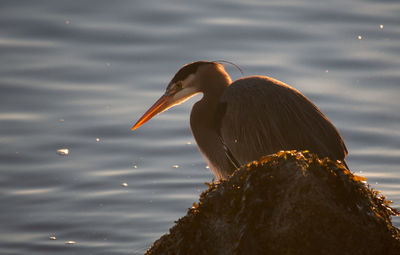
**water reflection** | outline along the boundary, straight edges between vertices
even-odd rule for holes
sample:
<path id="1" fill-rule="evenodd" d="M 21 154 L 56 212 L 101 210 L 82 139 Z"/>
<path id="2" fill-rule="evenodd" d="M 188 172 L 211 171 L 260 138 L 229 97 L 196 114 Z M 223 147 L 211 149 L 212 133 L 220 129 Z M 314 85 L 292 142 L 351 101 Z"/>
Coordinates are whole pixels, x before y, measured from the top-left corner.
<path id="1" fill-rule="evenodd" d="M 159 94 L 181 65 L 196 60 L 227 59 L 239 64 L 247 75 L 270 75 L 296 87 L 320 107 L 344 135 L 349 151 L 348 163 L 354 171 L 363 171 L 369 182 L 395 202 L 394 206 L 400 207 L 399 165 L 400 123 L 398 94 L 400 37 L 399 5 L 391 1 L 333 1 L 321 4 L 311 0 L 272 2 L 248 1 L 166 1 L 161 4 L 157 1 L 107 2 L 36 1 L 4 1 L 0 13 L 0 52 L 2 57 L 0 72 L 0 202 L 4 205 L 0 211 L 1 232 L 0 254 L 142 254 L 152 242 L 169 229 L 189 208 L 212 177 L 194 143 L 189 128 L 189 112 L 193 101 L 179 106 L 146 124 L 146 129 L 130 132 L 131 120 L 140 116 Z M 56 149 L 70 149 L 68 157 L 57 156 Z M 236 79 L 240 76 L 236 70 L 228 70 Z M 65 245 L 68 240 L 75 241 L 75 245 Z M 399 218 L 393 220 L 400 227 Z"/>

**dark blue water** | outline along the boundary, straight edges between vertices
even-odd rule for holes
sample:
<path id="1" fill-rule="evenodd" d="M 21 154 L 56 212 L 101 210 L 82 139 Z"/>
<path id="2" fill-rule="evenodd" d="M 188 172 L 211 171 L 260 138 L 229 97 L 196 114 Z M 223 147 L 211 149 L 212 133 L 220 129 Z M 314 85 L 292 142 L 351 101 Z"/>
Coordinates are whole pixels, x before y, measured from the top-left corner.
<path id="1" fill-rule="evenodd" d="M 181 65 L 197 60 L 226 59 L 239 64 L 247 75 L 269 75 L 294 86 L 315 102 L 337 127 L 345 139 L 349 150 L 348 163 L 353 171 L 368 178 L 369 183 L 393 200 L 394 207 L 400 207 L 400 3 L 394 0 L 379 1 L 343 0 L 324 2 L 315 0 L 269 1 L 172 1 L 21 1 L 0 2 L 0 254 L 141 254 L 182 216 L 206 187 L 203 183 L 212 179 L 190 133 L 188 120 L 191 106 L 199 96 L 158 116 L 135 132 L 131 132 L 130 127 L 163 92 L 166 85 Z M 68 147 L 69 155 L 60 157 L 56 150 Z M 234 79 L 240 76 L 237 70 L 227 67 Z M 400 218 L 393 218 L 394 223 L 400 227 Z"/>

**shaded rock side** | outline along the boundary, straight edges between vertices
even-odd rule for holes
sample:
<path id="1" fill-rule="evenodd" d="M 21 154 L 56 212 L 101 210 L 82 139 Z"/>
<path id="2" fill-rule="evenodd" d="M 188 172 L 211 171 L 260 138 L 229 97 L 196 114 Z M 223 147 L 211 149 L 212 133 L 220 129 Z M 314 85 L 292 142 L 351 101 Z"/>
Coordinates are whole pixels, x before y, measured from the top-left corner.
<path id="1" fill-rule="evenodd" d="M 341 164 L 327 159 L 320 159 L 315 155 L 304 152 L 288 151 L 261 158 L 259 162 L 253 162 L 237 170 L 228 180 L 210 184 L 208 190 L 201 194 L 199 203 L 190 208 L 186 216 L 177 221 L 175 226 L 171 228 L 170 232 L 156 241 L 146 254 L 191 254 L 316 254 L 363 254 L 400 254 L 400 230 L 391 224 L 391 217 L 399 213 L 389 206 L 390 201 L 366 185 L 365 178 L 354 175 Z"/>

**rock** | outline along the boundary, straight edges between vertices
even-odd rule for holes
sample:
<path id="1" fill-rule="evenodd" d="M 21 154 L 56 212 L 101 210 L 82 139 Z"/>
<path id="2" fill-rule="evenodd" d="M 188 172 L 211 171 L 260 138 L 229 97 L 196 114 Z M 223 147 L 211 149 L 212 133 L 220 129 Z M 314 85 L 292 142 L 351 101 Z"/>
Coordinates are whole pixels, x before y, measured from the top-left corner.
<path id="1" fill-rule="evenodd" d="M 364 178 L 354 175 L 339 162 L 334 162 L 326 158 L 321 160 L 316 156 L 307 152 L 287 151 L 265 157 L 258 162 L 253 162 L 237 170 L 228 180 L 210 184 L 208 190 L 201 194 L 199 203 L 189 209 L 187 215 L 179 220 L 169 233 L 163 236 L 153 244 L 146 254 L 152 255 L 159 254 L 274 254 L 347 254 L 351 255 L 384 254 L 400 255 L 400 230 L 392 225 L 390 217 L 399 213 L 389 206 L 390 201 L 367 185 Z"/>

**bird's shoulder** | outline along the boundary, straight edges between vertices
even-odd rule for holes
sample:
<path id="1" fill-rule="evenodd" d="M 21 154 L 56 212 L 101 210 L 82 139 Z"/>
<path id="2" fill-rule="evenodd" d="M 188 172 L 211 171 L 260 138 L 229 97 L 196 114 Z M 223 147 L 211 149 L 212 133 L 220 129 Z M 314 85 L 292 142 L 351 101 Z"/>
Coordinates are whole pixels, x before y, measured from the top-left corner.
<path id="1" fill-rule="evenodd" d="M 238 114 L 255 115 L 263 111 L 269 111 L 274 110 L 279 111 L 279 106 L 283 104 L 287 104 L 293 101 L 306 101 L 305 97 L 296 89 L 280 81 L 270 77 L 264 76 L 251 76 L 236 80 L 229 86 L 225 90 L 220 99 L 220 105 L 228 111 L 235 112 L 232 116 Z"/>
<path id="2" fill-rule="evenodd" d="M 279 94 L 284 95 L 280 92 L 286 91 L 287 92 L 283 94 L 289 96 L 292 95 L 300 94 L 297 90 L 290 86 L 280 81 L 270 77 L 264 76 L 251 76 L 242 78 L 235 81 L 229 86 L 225 90 L 221 97 L 221 102 L 234 103 L 246 102 L 247 103 L 254 101 L 250 99 L 261 98 L 273 98 Z"/>
<path id="3" fill-rule="evenodd" d="M 269 137 L 273 134 L 272 130 L 278 130 L 280 125 L 279 121 L 281 116 L 288 116 L 286 112 L 297 112 L 291 108 L 294 106 L 290 103 L 292 101 L 297 102 L 296 98 L 300 97 L 302 102 L 303 97 L 297 90 L 282 82 L 267 76 L 251 76 L 236 80 L 229 86 L 225 90 L 220 99 L 219 105 L 215 114 L 215 128 L 227 144 L 245 137 L 250 143 L 252 139 L 262 139 Z M 279 135 L 276 131 L 274 135 Z"/>
<path id="4" fill-rule="evenodd" d="M 290 86 L 273 78 L 262 76 L 252 76 L 237 80 L 227 87 L 221 97 L 215 120 L 217 130 L 225 143 L 239 162 L 247 162 L 256 158 L 254 155 L 260 156 L 275 152 L 281 149 L 309 149 L 324 156 L 331 156 L 335 159 L 343 159 L 347 152 L 342 139 L 336 129 L 313 103 L 297 90 Z M 244 153 L 241 148 L 246 148 Z"/>

